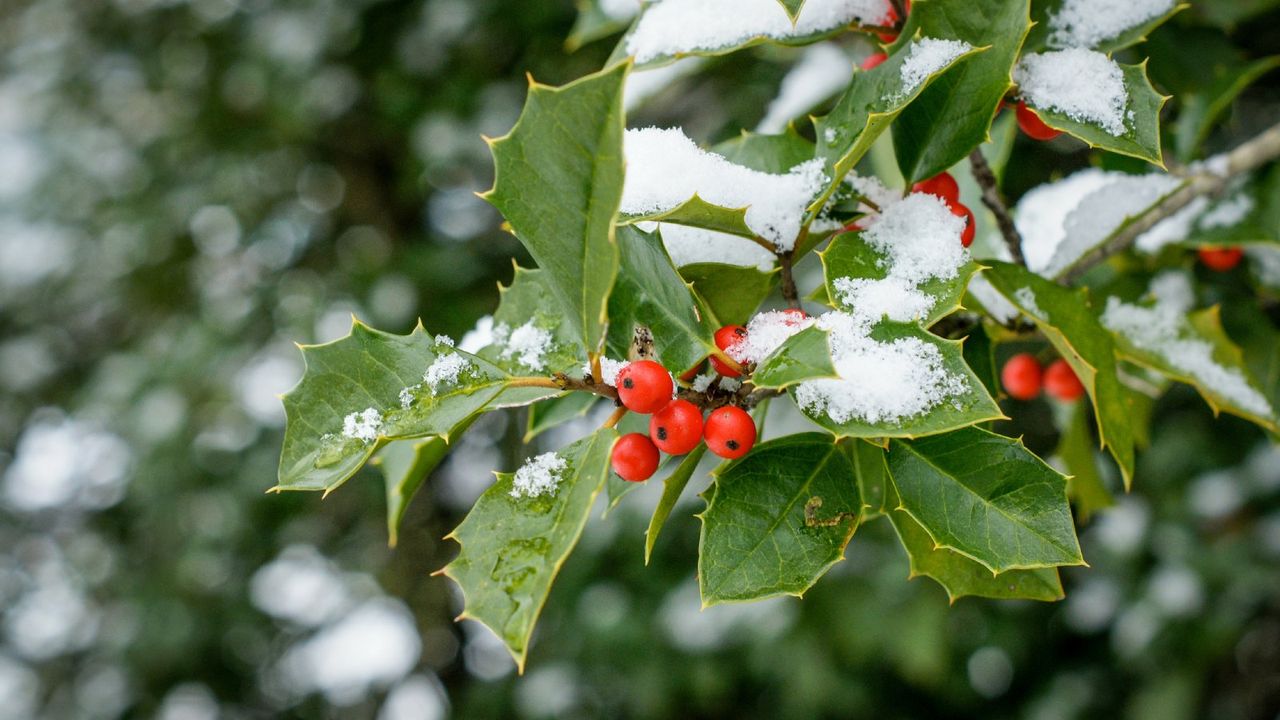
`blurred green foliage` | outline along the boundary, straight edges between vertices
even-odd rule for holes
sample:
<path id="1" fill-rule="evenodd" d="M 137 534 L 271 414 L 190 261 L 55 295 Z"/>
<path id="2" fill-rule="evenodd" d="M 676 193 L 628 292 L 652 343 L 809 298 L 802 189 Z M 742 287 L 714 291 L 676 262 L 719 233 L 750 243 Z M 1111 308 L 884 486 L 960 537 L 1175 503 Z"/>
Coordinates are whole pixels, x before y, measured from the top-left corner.
<path id="1" fill-rule="evenodd" d="M 492 308 L 522 251 L 473 192 L 491 184 L 491 161 L 483 140 L 510 128 L 526 92 L 525 72 L 556 85 L 597 69 L 612 48 L 606 39 L 568 54 L 563 43 L 576 18 L 570 2 L 314 0 L 41 0 L 0 5 L 0 633 L 0 718 L 232 718 L 741 717 L 1276 718 L 1280 700 L 1280 452 L 1251 424 L 1213 416 L 1190 388 L 1174 387 L 1154 404 L 1150 445 L 1139 457 L 1134 491 L 1081 529 L 1087 567 L 1063 573 L 1069 599 L 1055 605 L 947 599 L 928 579 L 906 583 L 907 565 L 885 521 L 865 526 L 850 553 L 806 598 L 700 610 L 693 570 L 700 503 L 688 489 L 645 568 L 641 543 L 657 486 L 631 494 L 605 522 L 593 522 L 553 592 L 521 679 L 498 642 L 473 623 L 453 625 L 459 604 L 447 579 L 428 576 L 457 552 L 443 537 L 489 482 L 488 468 L 514 468 L 523 417 L 497 415 L 480 421 L 409 507 L 397 549 L 387 549 L 382 479 L 368 470 L 323 502 L 313 495 L 270 496 L 283 418 L 275 399 L 301 372 L 292 342 L 318 342 L 346 333 L 351 312 L 391 331 L 406 332 L 420 315 L 432 331 L 458 336 Z M 758 120 L 796 51 L 767 47 L 710 62 L 630 118 L 633 125 L 678 123 L 703 142 L 725 140 Z M 1165 92 L 1196 92 L 1191 73 L 1161 73 L 1161 55 L 1194 57 L 1198 48 L 1224 46 L 1246 62 L 1280 51 L 1276 3 L 1202 1 L 1151 39 L 1152 76 Z M 1242 94 L 1208 133 L 1209 148 L 1224 148 L 1277 117 L 1280 79 L 1273 74 Z M 1011 195 L 1084 165 L 1087 153 L 1018 140 L 1004 177 Z M 1225 325 L 1240 342 L 1274 337 L 1276 302 L 1245 299 L 1236 275 L 1204 277 L 1213 293 L 1235 299 Z M 1045 454 L 1057 444 L 1052 407 L 1009 403 L 1018 424 L 1000 429 Z"/>

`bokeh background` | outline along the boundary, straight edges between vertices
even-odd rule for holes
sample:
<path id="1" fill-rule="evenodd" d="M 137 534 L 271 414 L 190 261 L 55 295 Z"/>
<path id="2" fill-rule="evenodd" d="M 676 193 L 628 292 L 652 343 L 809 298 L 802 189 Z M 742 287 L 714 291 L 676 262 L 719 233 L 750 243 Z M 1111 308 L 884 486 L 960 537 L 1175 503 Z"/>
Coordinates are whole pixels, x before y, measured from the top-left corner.
<path id="1" fill-rule="evenodd" d="M 406 333 L 420 316 L 432 331 L 459 336 L 497 303 L 496 287 L 526 255 L 473 192 L 488 187 L 492 168 L 481 134 L 499 136 L 516 120 L 530 74 L 554 85 L 598 69 L 613 46 L 609 39 L 566 50 L 577 9 L 567 0 L 14 0 L 0 4 L 0 719 L 435 718 L 1151 718 L 1275 719 L 1280 711 L 1280 451 L 1249 424 L 1214 416 L 1192 391 L 1176 387 L 1155 405 L 1150 448 L 1141 455 L 1135 491 L 1081 527 L 1087 567 L 1066 572 L 1067 600 L 1051 605 L 948 598 L 926 578 L 908 581 L 906 558 L 883 521 L 861 528 L 843 561 L 806 597 L 700 611 L 694 575 L 700 502 L 691 489 L 645 568 L 641 549 L 653 487 L 634 494 L 604 521 L 594 521 L 554 588 L 523 678 L 497 640 L 477 624 L 454 625 L 459 599 L 447 579 L 431 576 L 456 550 L 443 538 L 498 469 L 512 469 L 523 455 L 521 414 L 490 414 L 470 432 L 410 506 L 398 548 L 387 548 L 382 478 L 370 467 L 332 496 L 263 494 L 272 485 L 284 418 L 277 398 L 302 372 L 295 346 L 345 335 L 352 313 L 380 328 Z M 769 47 L 710 62 L 637 107 L 631 124 L 679 124 L 705 143 L 757 126 L 799 51 Z M 1280 51 L 1280 2 L 1204 0 L 1149 42 L 1153 76 L 1166 92 L 1182 91 L 1202 42 L 1257 58 Z M 1092 161 L 1071 142 L 1038 146 L 1018 139 L 1005 180 L 1010 196 Z M 1280 78 L 1273 73 L 1241 96 L 1209 142 L 1219 148 L 1280 115 Z M 1031 403 L 1011 410 L 1031 444 L 1048 453 L 1055 443 L 1051 408 Z M 1260 309 L 1242 323 L 1277 322 L 1275 298 L 1241 301 Z M 1225 298 L 1253 292 L 1231 275 L 1206 279 Z M 552 446 L 575 432 L 569 426 L 545 439 Z"/>

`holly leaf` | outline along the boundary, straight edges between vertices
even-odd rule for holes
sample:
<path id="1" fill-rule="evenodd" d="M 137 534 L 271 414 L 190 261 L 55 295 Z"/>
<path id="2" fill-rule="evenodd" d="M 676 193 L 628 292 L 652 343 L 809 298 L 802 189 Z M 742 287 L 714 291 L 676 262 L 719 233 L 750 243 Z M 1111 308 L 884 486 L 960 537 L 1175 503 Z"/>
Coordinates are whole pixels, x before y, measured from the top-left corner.
<path id="1" fill-rule="evenodd" d="M 662 529 L 705 453 L 707 448 L 705 444 L 700 444 L 697 448 L 683 457 L 674 470 L 663 481 L 663 491 L 646 531 L 645 554 L 645 564 L 648 565 L 653 548 Z"/>
<path id="2" fill-rule="evenodd" d="M 744 326 L 772 291 L 779 279 L 780 270 L 775 269 L 765 273 L 756 268 L 714 263 L 692 263 L 679 268 L 679 274 L 692 286 L 695 293 L 702 298 L 720 326 L 734 324 Z"/>
<path id="3" fill-rule="evenodd" d="M 835 287 L 839 279 L 859 279 L 882 280 L 887 277 L 889 264 L 887 256 L 868 245 L 862 237 L 862 233 L 855 231 L 839 235 L 819 255 L 823 263 L 828 297 L 837 309 L 848 310 L 854 309 L 843 301 L 841 292 Z M 922 325 L 929 326 L 958 309 L 963 296 L 971 278 L 982 267 L 970 258 L 959 268 L 956 277 L 948 279 L 933 278 L 915 287 L 936 300 L 925 315 L 916 321 Z"/>
<path id="4" fill-rule="evenodd" d="M 761 444 L 749 454 L 715 471 L 707 507 L 703 513 L 698 575 L 704 607 L 727 602 L 748 601 L 780 595 L 800 596 L 841 557 L 857 526 L 861 505 L 856 484 L 848 482 L 854 471 L 848 457 L 827 435 L 808 433 L 780 438 Z"/>
<path id="5" fill-rule="evenodd" d="M 548 399 L 530 406 L 526 429 L 522 442 L 527 444 L 544 432 L 571 420 L 584 416 L 599 398 L 593 394 L 585 392 L 573 392 Z"/>
<path id="6" fill-rule="evenodd" d="M 1066 494 L 1066 479 L 1014 440 L 976 428 L 966 428 L 950 433 L 912 440 L 891 441 L 888 460 L 890 476 L 902 508 L 935 542 L 981 564 L 994 575 L 1011 570 L 1083 564 Z"/>
<path id="7" fill-rule="evenodd" d="M 1175 327 L 1171 336 L 1155 336 L 1151 329 L 1162 326 L 1153 310 L 1139 306 L 1131 306 L 1113 301 L 1102 316 L 1103 323 L 1112 333 L 1119 351 L 1124 358 L 1194 387 L 1217 414 L 1224 411 L 1255 423 L 1274 433 L 1280 431 L 1275 412 L 1255 380 L 1249 376 L 1241 349 L 1225 334 L 1217 306 L 1188 314 Z M 1142 313 L 1152 313 L 1148 319 Z"/>
<path id="8" fill-rule="evenodd" d="M 1061 10 L 1066 0 L 1036 0 L 1032 8 L 1032 19 L 1036 23 L 1027 39 L 1027 48 L 1032 51 L 1039 51 L 1048 48 L 1085 47 L 1109 54 L 1144 41 L 1150 33 L 1180 11 L 1191 6 L 1188 4 L 1174 4 L 1167 10 L 1120 29 L 1108 37 L 1096 37 L 1096 32 L 1090 29 L 1082 33 L 1067 23 L 1069 19 L 1062 16 Z"/>
<path id="9" fill-rule="evenodd" d="M 839 377 L 834 366 L 828 332 L 817 327 L 811 327 L 802 330 L 789 338 L 768 357 L 761 361 L 752 375 L 752 382 L 755 387 L 763 389 L 783 389 L 808 380 Z"/>
<path id="10" fill-rule="evenodd" d="M 904 509 L 894 509 L 887 514 L 909 560 L 909 579 L 920 576 L 929 577 L 941 585 L 953 605 L 961 597 L 972 596 L 999 599 L 1025 599 L 1045 601 L 1058 601 L 1064 596 L 1057 568 L 1042 568 L 1027 570 L 1012 570 L 996 575 L 979 563 L 953 550 L 936 545 L 927 532 Z"/>
<path id="11" fill-rule="evenodd" d="M 436 436 L 448 441 L 462 423 L 490 406 L 506 386 L 509 377 L 504 371 L 479 357 L 458 350 L 435 340 L 419 325 L 411 334 L 403 336 L 380 332 L 354 320 L 350 335 L 328 344 L 301 347 L 305 364 L 303 379 L 283 399 L 287 420 L 276 490 L 323 490 L 330 493 L 355 473 L 382 445 L 391 440 Z M 451 358 L 458 370 L 456 377 L 433 388 L 423 378 L 438 358 Z"/>
<path id="12" fill-rule="evenodd" d="M 620 224 L 632 224 L 640 222 L 667 222 L 721 232 L 752 239 L 757 235 L 747 224 L 745 219 L 747 208 L 726 208 L 709 203 L 694 195 L 691 199 L 669 210 L 639 215 L 627 215 L 619 220 Z"/>
<path id="13" fill-rule="evenodd" d="M 482 196 L 494 205 L 504 216 L 547 277 L 550 288 L 581 346 L 592 351 L 602 347 L 607 321 L 607 303 L 618 269 L 618 253 L 613 230 L 622 194 L 624 171 L 622 143 L 625 120 L 622 104 L 623 85 L 631 65 L 623 63 L 557 88 L 532 83 L 521 117 L 509 134 L 490 143 L 496 166 L 494 187 Z"/>
<path id="14" fill-rule="evenodd" d="M 449 444 L 441 437 L 424 438 L 389 442 L 372 462 L 381 469 L 386 484 L 388 541 L 390 547 L 397 546 L 399 529 L 409 502 L 429 476 L 448 454 Z M 460 434 L 464 429 L 457 429 L 453 436 Z"/>
<path id="15" fill-rule="evenodd" d="M 1080 521 L 1085 522 L 1096 512 L 1114 505 L 1114 499 L 1103 481 L 1095 456 L 1095 450 L 1088 420 L 1088 411 L 1083 404 L 1078 403 L 1069 410 L 1069 419 L 1062 432 L 1056 454 L 1069 474 L 1067 488 L 1068 496 L 1074 501 Z"/>
<path id="16" fill-rule="evenodd" d="M 620 227 L 616 236 L 622 259 L 621 269 L 609 305 L 612 320 L 608 332 L 609 349 L 619 357 L 627 357 L 638 325 L 646 327 L 651 331 L 654 353 L 663 365 L 679 374 L 692 368 L 718 349 L 715 344 L 711 311 L 677 272 L 658 237 L 633 227 Z"/>
<path id="17" fill-rule="evenodd" d="M 991 261 L 992 266 L 984 275 L 997 290 L 1035 324 L 1069 364 L 1088 392 L 1096 415 L 1101 443 L 1114 457 L 1120 469 L 1127 491 L 1131 483 L 1134 464 L 1135 435 L 1126 401 L 1126 392 L 1117 375 L 1114 343 L 1109 332 L 1102 326 L 1090 306 L 1087 291 L 1064 288 L 1016 265 Z"/>
<path id="18" fill-rule="evenodd" d="M 1029 0 L 970 0 L 966 2 L 927 2 L 913 8 L 901 37 L 923 36 L 964 41 L 975 47 L 989 46 L 990 50 L 962 60 L 921 93 L 893 124 L 894 147 L 901 172 L 908 184 L 936 175 L 962 160 L 975 148 L 989 139 L 989 131 L 1004 96 L 1012 86 L 1012 70 L 1030 26 Z"/>
<path id="19" fill-rule="evenodd" d="M 1027 105 L 1048 126 L 1076 137 L 1091 147 L 1145 160 L 1163 168 L 1159 118 L 1162 107 L 1169 98 L 1158 93 L 1148 80 L 1145 61 L 1138 65 L 1118 64 L 1122 72 L 1128 101 L 1123 133 L 1115 136 L 1099 125 L 1074 119 L 1057 110 L 1035 106 L 1028 98 Z"/>
<path id="20" fill-rule="evenodd" d="M 609 428 L 603 428 L 556 453 L 566 462 L 557 487 L 551 494 L 531 497 L 512 497 L 513 474 L 497 473 L 497 481 L 483 493 L 462 523 L 447 536 L 461 544 L 459 555 L 440 572 L 458 583 L 464 598 L 464 609 L 459 619 L 474 619 L 486 625 L 505 643 L 522 673 L 533 628 L 557 574 L 580 537 L 594 502 L 609 475 L 609 458 L 618 433 Z"/>
<path id="21" fill-rule="evenodd" d="M 831 113 L 815 121 L 817 156 L 825 159 L 830 186 L 809 208 L 810 216 L 816 216 L 848 173 L 866 153 L 879 136 L 909 104 L 913 102 L 935 79 L 959 62 L 989 48 L 973 48 L 956 56 L 927 75 L 910 84 L 903 80 L 903 67 L 919 39 L 908 42 L 900 42 L 886 61 L 871 70 L 855 73 L 851 85 L 837 102 Z"/>

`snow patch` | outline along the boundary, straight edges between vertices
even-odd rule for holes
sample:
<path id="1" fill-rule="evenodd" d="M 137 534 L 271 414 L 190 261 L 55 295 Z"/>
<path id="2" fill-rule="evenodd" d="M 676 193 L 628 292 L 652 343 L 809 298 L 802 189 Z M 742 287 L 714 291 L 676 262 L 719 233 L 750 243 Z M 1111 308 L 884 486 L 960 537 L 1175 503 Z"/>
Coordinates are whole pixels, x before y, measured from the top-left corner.
<path id="1" fill-rule="evenodd" d="M 747 324 L 747 337 L 724 350 L 730 357 L 741 363 L 757 364 L 769 356 L 788 339 L 802 330 L 812 326 L 815 321 L 811 318 L 797 318 L 794 314 L 782 311 L 767 311 L 756 314 Z"/>
<path id="2" fill-rule="evenodd" d="M 456 352 L 438 355 L 424 373 L 423 380 L 427 385 L 432 395 L 436 395 L 439 391 L 455 385 L 458 381 L 460 375 L 471 367 L 471 361 Z M 404 398 L 403 392 L 401 398 L 402 405 Z"/>
<path id="3" fill-rule="evenodd" d="M 567 462 L 554 452 L 548 452 L 529 459 L 514 475 L 511 496 L 517 498 L 539 496 L 554 493 L 561 479 L 561 474 L 567 467 Z"/>
<path id="4" fill-rule="evenodd" d="M 598 380 L 606 385 L 616 387 L 618 373 L 630 363 L 627 361 L 620 361 L 601 356 L 600 361 L 602 378 Z M 589 362 L 583 365 L 582 371 L 584 376 L 591 374 L 591 366 Z"/>
<path id="5" fill-rule="evenodd" d="M 514 359 L 522 366 L 535 371 L 545 370 L 545 355 L 552 349 L 553 339 L 550 332 L 537 326 L 530 320 L 514 330 L 507 331 L 504 325 L 495 331 L 495 336 L 505 336 L 500 342 L 505 344 L 499 356 L 505 360 Z"/>
<path id="6" fill-rule="evenodd" d="M 833 363 L 841 379 L 810 380 L 796 387 L 795 398 L 800 407 L 810 414 L 825 414 L 835 423 L 842 424 L 855 420 L 867 423 L 897 422 L 906 418 L 919 415 L 969 390 L 965 377 L 947 371 L 939 348 L 916 338 L 900 338 L 888 343 L 877 342 L 868 336 L 869 329 L 863 321 L 848 313 L 836 311 L 823 315 L 817 322 L 818 327 L 830 332 Z"/>
<path id="7" fill-rule="evenodd" d="M 364 442 L 370 442 L 376 439 L 383 423 L 382 414 L 376 409 L 371 407 L 362 411 L 350 413 L 344 418 L 342 434 L 349 439 L 354 439 Z"/>
<path id="8" fill-rule="evenodd" d="M 925 37 L 912 41 L 907 56 L 900 70 L 901 87 L 898 98 L 909 96 L 931 75 L 945 68 L 957 58 L 973 48 L 970 44 L 962 41 L 930 38 Z"/>

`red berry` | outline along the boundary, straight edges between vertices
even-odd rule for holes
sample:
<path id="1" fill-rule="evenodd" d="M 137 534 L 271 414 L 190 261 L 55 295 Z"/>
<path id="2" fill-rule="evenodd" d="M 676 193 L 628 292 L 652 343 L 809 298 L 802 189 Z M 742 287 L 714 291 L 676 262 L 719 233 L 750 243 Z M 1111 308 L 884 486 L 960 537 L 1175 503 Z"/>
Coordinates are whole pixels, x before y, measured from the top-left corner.
<path id="1" fill-rule="evenodd" d="M 869 56 L 863 60 L 860 66 L 863 71 L 868 71 L 878 66 L 887 60 L 888 58 L 887 54 L 883 52 L 878 52 Z"/>
<path id="2" fill-rule="evenodd" d="M 1033 139 L 1043 141 L 1051 140 L 1061 134 L 1058 130 L 1054 129 L 1046 124 L 1028 107 L 1024 101 L 1019 101 L 1016 111 L 1018 125 L 1025 134 Z"/>
<path id="3" fill-rule="evenodd" d="M 1065 360 L 1057 359 L 1044 370 L 1044 383 L 1045 391 L 1050 395 L 1063 402 L 1074 402 L 1084 395 L 1085 389 L 1073 370 Z"/>
<path id="4" fill-rule="evenodd" d="M 961 242 L 963 247 L 967 248 L 971 246 L 976 234 L 976 220 L 971 210 L 966 206 L 957 202 L 948 204 L 953 214 L 965 218 L 966 224 L 961 236 Z"/>
<path id="5" fill-rule="evenodd" d="M 737 325 L 729 325 L 721 328 L 714 333 L 714 340 L 719 349 L 726 352 L 747 337 L 747 329 Z M 711 361 L 716 372 L 725 377 L 734 378 L 741 376 L 741 372 L 731 367 L 716 356 L 712 356 Z"/>
<path id="6" fill-rule="evenodd" d="M 1042 383 L 1042 369 L 1040 364 L 1033 355 L 1026 353 L 1021 353 L 1010 358 L 1003 367 L 1001 373 L 1001 381 L 1007 393 L 1012 397 L 1019 400 L 1031 400 L 1040 395 Z"/>
<path id="7" fill-rule="evenodd" d="M 658 363 L 650 360 L 641 360 L 630 363 L 618 373 L 617 388 L 619 399 L 626 408 L 637 413 L 648 414 L 659 410 L 671 401 L 674 386 L 670 375 L 664 367 Z"/>
<path id="8" fill-rule="evenodd" d="M 671 402 L 661 410 L 652 415 L 650 422 L 650 437 L 655 445 L 664 452 L 671 455 L 680 455 L 690 452 L 698 445 L 702 438 L 703 422 L 701 411 L 694 405 L 687 401 L 678 399 Z"/>
<path id="9" fill-rule="evenodd" d="M 959 203 L 959 188 L 957 182 L 949 173 L 944 171 L 933 177 L 915 184 L 912 188 L 912 192 L 930 194 L 939 197 L 949 204 Z"/>
<path id="10" fill-rule="evenodd" d="M 755 423 L 747 412 L 736 406 L 724 406 L 710 412 L 705 424 L 704 435 L 709 449 L 718 456 L 728 459 L 736 459 L 750 451 L 754 444 L 757 436 Z"/>
<path id="11" fill-rule="evenodd" d="M 635 482 L 643 482 L 655 473 L 659 464 L 659 451 L 648 437 L 640 433 L 630 433 L 620 438 L 613 448 L 611 463 L 614 472 L 626 481 Z"/>
<path id="12" fill-rule="evenodd" d="M 1231 270 L 1239 264 L 1243 257 L 1243 251 L 1239 248 L 1215 248 L 1205 247 L 1198 250 L 1199 259 L 1204 265 L 1215 271 L 1224 272 Z"/>

